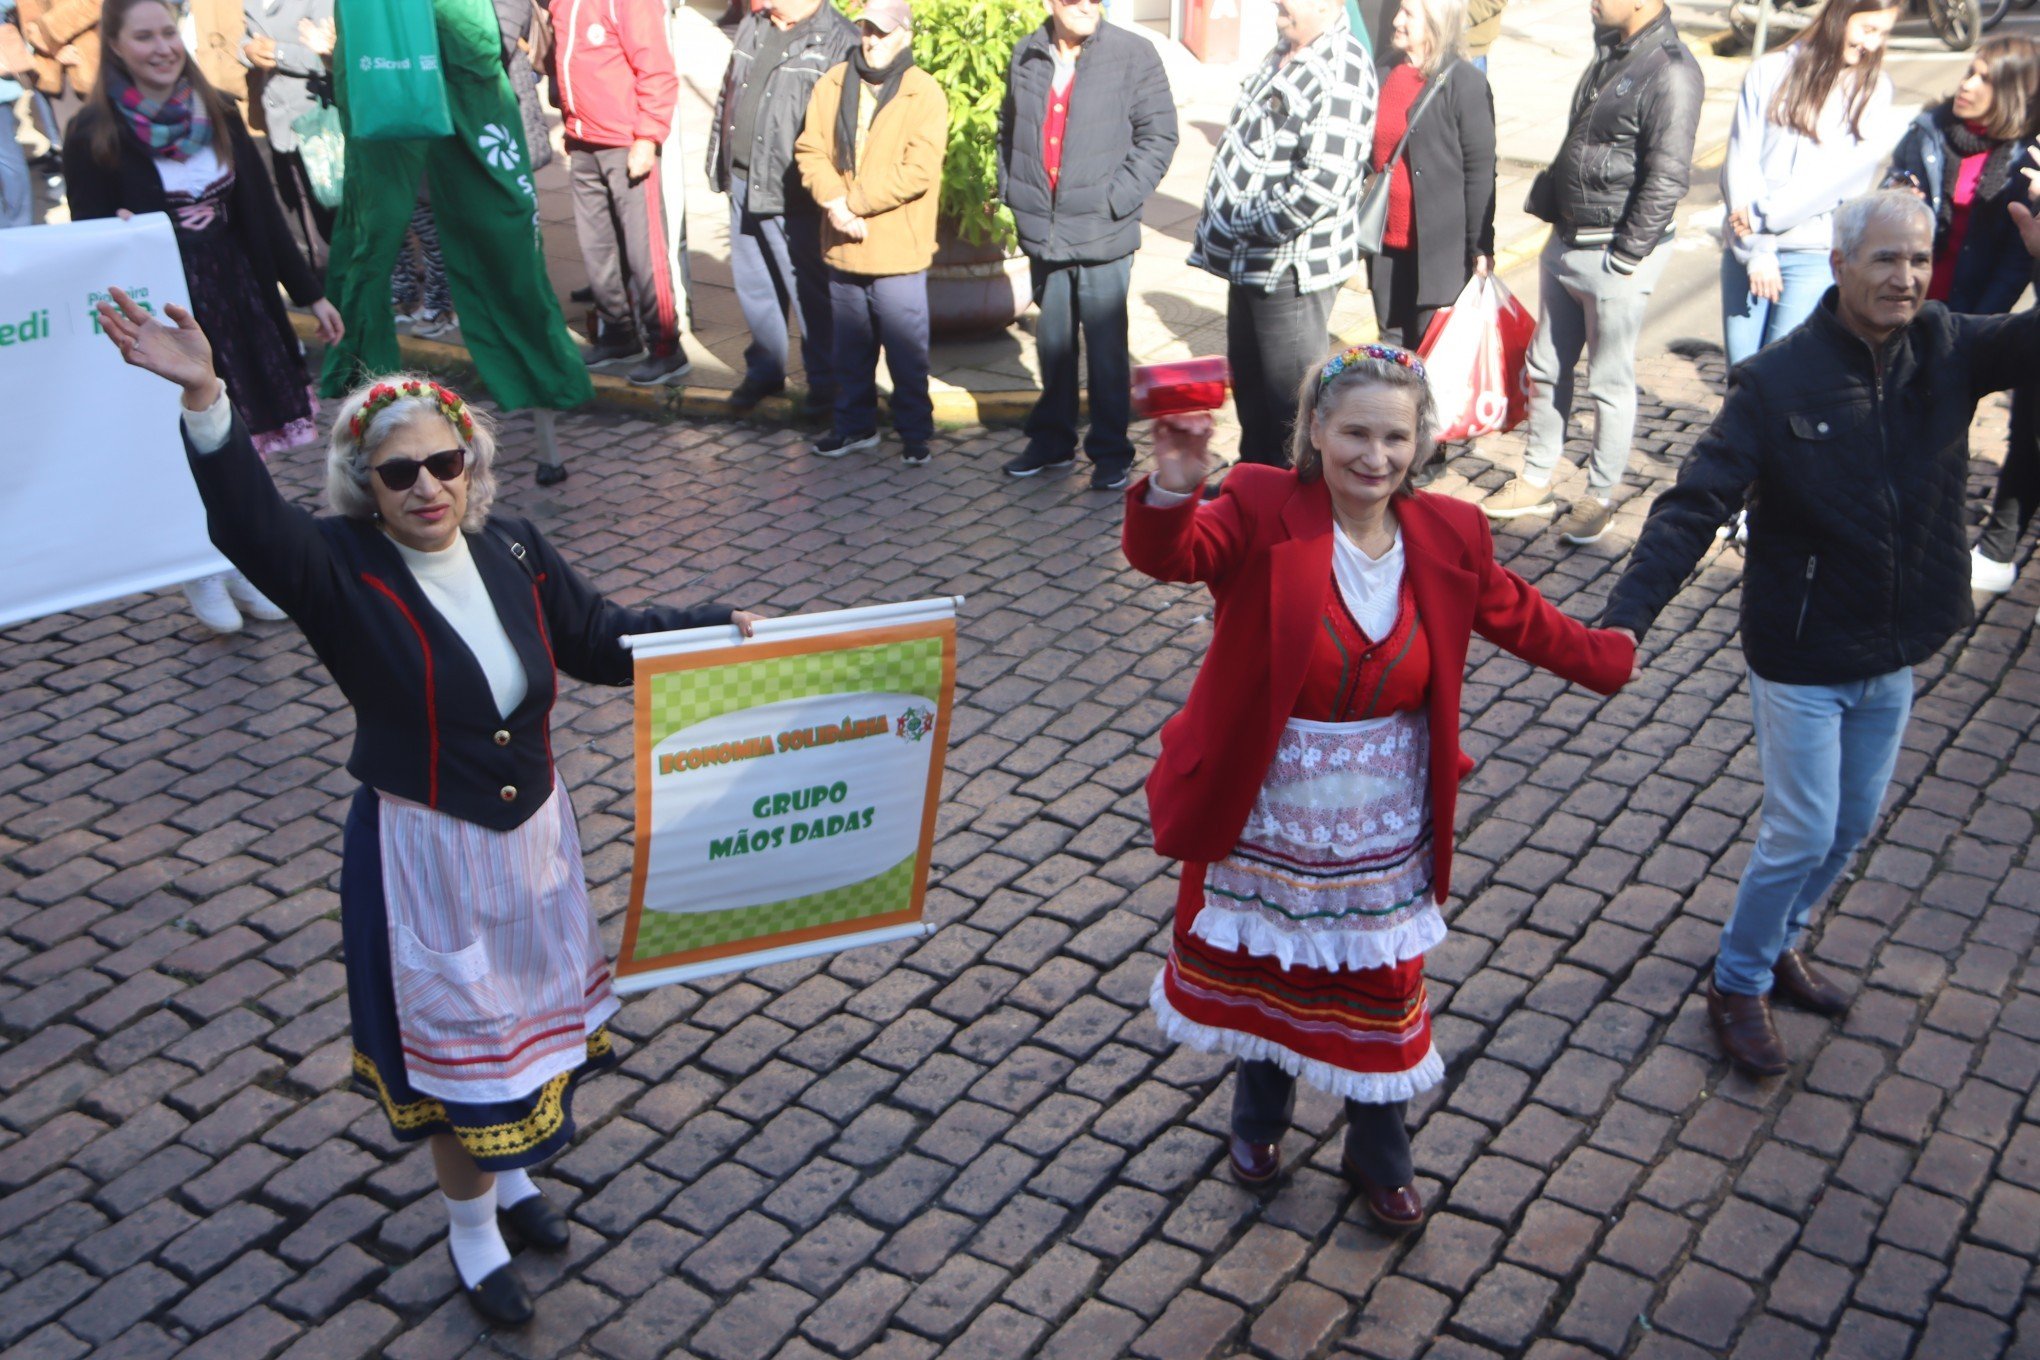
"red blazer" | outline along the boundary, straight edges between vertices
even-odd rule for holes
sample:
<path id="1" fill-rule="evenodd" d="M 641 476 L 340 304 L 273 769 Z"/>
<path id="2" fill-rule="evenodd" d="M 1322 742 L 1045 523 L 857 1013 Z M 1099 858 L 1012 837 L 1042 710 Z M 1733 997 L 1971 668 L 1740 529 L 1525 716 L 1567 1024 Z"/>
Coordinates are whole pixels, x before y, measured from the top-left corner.
<path id="1" fill-rule="evenodd" d="M 1216 601 L 1214 637 L 1184 710 L 1162 728 L 1162 752 L 1147 783 L 1156 850 L 1180 861 L 1211 862 L 1228 855 L 1238 840 L 1298 697 L 1331 584 L 1333 527 L 1329 493 L 1322 480 L 1304 483 L 1290 470 L 1242 464 L 1230 471 L 1216 500 L 1159 509 L 1144 504 L 1147 477 L 1130 487 L 1123 530 L 1123 549 L 1131 565 L 1159 580 L 1206 583 Z M 1624 685 L 1635 655 L 1629 639 L 1607 630 L 1592 630 L 1558 612 L 1533 586 L 1495 562 L 1488 523 L 1478 507 L 1420 492 L 1397 502 L 1406 569 L 1430 648 L 1429 718 L 1435 897 L 1448 896 L 1457 784 L 1474 765 L 1459 747 L 1460 698 L 1467 651 L 1473 631 L 1533 664 L 1606 695 Z"/>

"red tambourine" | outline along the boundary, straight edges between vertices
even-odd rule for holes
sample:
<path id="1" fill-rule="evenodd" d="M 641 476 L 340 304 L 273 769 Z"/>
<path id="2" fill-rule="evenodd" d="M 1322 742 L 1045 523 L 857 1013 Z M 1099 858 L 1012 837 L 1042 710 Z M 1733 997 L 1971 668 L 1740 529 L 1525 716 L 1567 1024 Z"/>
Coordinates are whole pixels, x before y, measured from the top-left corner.
<path id="1" fill-rule="evenodd" d="M 1230 367 L 1227 358 L 1216 356 L 1138 366 L 1132 372 L 1132 410 L 1137 419 L 1151 419 L 1165 415 L 1215 410 L 1224 405 L 1230 385 Z"/>

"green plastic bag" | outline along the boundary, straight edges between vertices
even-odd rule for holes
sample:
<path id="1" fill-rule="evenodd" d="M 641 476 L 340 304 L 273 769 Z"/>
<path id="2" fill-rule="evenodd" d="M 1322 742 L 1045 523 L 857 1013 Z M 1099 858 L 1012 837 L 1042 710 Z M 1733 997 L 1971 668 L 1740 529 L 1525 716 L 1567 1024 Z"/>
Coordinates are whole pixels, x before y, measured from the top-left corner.
<path id="1" fill-rule="evenodd" d="M 291 126 L 298 139 L 300 156 L 314 197 L 322 207 L 337 210 L 341 203 L 344 181 L 345 139 L 337 107 L 322 103 L 292 120 Z"/>
<path id="2" fill-rule="evenodd" d="M 336 0 L 337 37 L 334 66 L 341 83 L 346 136 L 366 141 L 442 137 L 453 133 L 433 7 L 418 0 Z"/>

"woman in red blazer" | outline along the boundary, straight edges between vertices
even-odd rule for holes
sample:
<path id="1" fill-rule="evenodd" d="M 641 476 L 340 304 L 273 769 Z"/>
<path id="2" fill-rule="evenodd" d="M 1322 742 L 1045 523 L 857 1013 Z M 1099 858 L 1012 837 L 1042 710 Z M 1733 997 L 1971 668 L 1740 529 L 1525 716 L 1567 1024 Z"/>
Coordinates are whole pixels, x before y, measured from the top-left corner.
<path id="1" fill-rule="evenodd" d="M 1403 1113 L 1408 1100 L 1446 1075 L 1431 1042 L 1422 955 L 1444 938 L 1456 785 L 1473 764 L 1459 749 L 1460 690 L 1472 633 L 1602 694 L 1614 692 L 1634 673 L 1634 641 L 1624 633 L 1589 629 L 1557 612 L 1532 586 L 1496 563 L 1486 518 L 1469 504 L 1407 490 L 1406 473 L 1428 453 L 1437 422 L 1420 361 L 1404 350 L 1369 344 L 1337 354 L 1305 385 L 1295 430 L 1295 470 L 1239 465 L 1208 504 L 1197 493 L 1213 465 L 1208 416 L 1166 418 L 1156 429 L 1156 472 L 1130 489 L 1122 543 L 1130 563 L 1159 580 L 1206 583 L 1215 599 L 1215 635 L 1183 711 L 1162 728 L 1163 750 L 1147 785 L 1157 851 L 1184 861 L 1173 946 L 1150 997 L 1163 1032 L 1198 1049 L 1240 1057 L 1230 1148 L 1235 1175 L 1248 1184 L 1273 1180 L 1298 1078 L 1347 1100 L 1346 1166 L 1379 1222 L 1403 1230 L 1422 1222 Z"/>

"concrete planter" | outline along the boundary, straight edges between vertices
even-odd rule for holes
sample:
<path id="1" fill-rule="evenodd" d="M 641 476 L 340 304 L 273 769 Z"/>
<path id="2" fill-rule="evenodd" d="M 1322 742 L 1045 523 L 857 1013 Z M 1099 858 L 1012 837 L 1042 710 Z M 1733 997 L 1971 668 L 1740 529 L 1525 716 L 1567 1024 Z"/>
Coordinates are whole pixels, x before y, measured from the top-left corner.
<path id="1" fill-rule="evenodd" d="M 1012 253 L 995 244 L 975 246 L 961 240 L 945 220 L 938 228 L 938 249 L 927 275 L 931 333 L 936 339 L 969 337 L 996 333 L 1012 326 L 1031 304 L 1031 287 L 1027 259 L 1016 250 Z"/>

